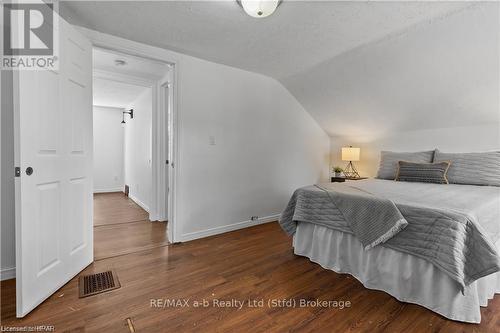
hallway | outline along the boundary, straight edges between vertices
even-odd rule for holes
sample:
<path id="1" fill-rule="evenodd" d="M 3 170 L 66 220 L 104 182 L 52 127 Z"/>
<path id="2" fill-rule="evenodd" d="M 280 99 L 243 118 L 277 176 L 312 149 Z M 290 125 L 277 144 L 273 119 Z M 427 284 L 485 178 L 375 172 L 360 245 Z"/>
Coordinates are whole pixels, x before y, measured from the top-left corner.
<path id="1" fill-rule="evenodd" d="M 151 249 L 169 244 L 166 230 L 167 222 L 150 222 L 148 218 L 148 213 L 133 201 L 119 191 L 115 193 L 106 193 L 94 194 L 94 260 L 99 260 Z"/>

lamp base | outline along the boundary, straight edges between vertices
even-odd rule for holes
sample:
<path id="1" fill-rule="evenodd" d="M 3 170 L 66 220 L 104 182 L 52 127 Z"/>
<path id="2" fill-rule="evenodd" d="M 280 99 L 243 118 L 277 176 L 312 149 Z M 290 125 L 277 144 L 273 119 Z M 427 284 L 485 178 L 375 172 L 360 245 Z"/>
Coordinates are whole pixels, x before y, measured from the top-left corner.
<path id="1" fill-rule="evenodd" d="M 352 161 L 349 161 L 343 172 L 346 178 L 360 178 L 360 176 L 353 164 Z"/>

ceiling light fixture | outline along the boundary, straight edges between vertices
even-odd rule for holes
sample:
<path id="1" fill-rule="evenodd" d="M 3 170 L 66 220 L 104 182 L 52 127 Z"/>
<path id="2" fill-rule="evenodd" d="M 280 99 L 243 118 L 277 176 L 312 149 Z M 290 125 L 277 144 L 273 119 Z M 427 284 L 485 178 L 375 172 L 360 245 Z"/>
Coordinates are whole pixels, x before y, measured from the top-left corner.
<path id="1" fill-rule="evenodd" d="M 249 16 L 256 18 L 263 18 L 269 16 L 274 13 L 277 7 L 281 4 L 282 0 L 237 0 L 237 2 Z"/>

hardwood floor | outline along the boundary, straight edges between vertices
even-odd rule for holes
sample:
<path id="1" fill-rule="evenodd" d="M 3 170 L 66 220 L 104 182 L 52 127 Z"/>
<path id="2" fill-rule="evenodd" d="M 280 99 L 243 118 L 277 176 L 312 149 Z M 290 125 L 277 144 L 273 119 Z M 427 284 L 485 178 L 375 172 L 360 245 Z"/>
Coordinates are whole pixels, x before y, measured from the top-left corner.
<path id="1" fill-rule="evenodd" d="M 96 226 L 94 229 L 94 259 L 99 260 L 110 257 L 132 253 L 157 247 L 164 246 L 169 244 L 166 232 L 166 222 L 137 221 L 118 225 L 108 225 Z"/>
<path id="2" fill-rule="evenodd" d="M 97 260 L 136 252 L 154 248 L 156 247 L 168 245 L 166 229 L 167 222 L 150 222 L 148 218 L 148 213 L 122 193 L 103 193 L 94 195 L 94 259 Z"/>
<path id="3" fill-rule="evenodd" d="M 140 221 L 148 220 L 148 213 L 133 201 L 126 196 L 121 192 L 116 192 L 112 193 L 102 193 L 94 194 L 94 226 L 119 224 Z"/>
<path id="4" fill-rule="evenodd" d="M 77 278 L 73 279 L 21 321 L 14 318 L 14 280 L 2 282 L 2 325 L 54 325 L 57 332 L 73 331 L 84 332 L 130 332 L 127 317 L 137 332 L 321 332 L 500 332 L 500 297 L 496 296 L 481 312 L 483 317 L 480 325 L 464 324 L 451 321 L 419 306 L 400 302 L 383 292 L 365 289 L 355 278 L 324 269 L 306 258 L 294 256 L 290 240 L 275 222 L 263 225 L 176 245 L 171 245 L 97 261 L 84 270 L 85 274 L 113 268 L 118 274 L 122 287 L 113 291 L 82 299 L 78 299 Z M 267 307 L 267 299 L 302 299 L 313 300 L 318 299 L 325 300 L 350 301 L 352 306 L 343 309 L 310 307 L 303 308 Z M 220 308 L 213 306 L 213 299 L 226 300 L 264 300 L 264 307 Z M 151 301 L 157 299 L 188 299 L 190 306 L 164 307 L 151 307 Z M 195 308 L 192 302 L 205 299 L 209 302 L 209 306 Z"/>

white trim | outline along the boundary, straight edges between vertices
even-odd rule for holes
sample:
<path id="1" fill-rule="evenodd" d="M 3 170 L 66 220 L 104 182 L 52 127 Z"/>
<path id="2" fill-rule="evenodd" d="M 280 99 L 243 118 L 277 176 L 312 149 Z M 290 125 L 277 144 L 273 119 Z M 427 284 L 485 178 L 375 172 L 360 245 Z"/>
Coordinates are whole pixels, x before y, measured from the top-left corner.
<path id="1" fill-rule="evenodd" d="M 129 193 L 129 198 L 137 204 L 147 212 L 150 213 L 150 209 L 149 206 L 148 206 L 136 197 Z M 152 220 L 151 217 L 150 215 L 150 220 Z"/>
<path id="2" fill-rule="evenodd" d="M 123 187 L 116 187 L 118 188 L 104 189 L 94 189 L 93 193 L 107 193 L 124 192 Z"/>
<path id="3" fill-rule="evenodd" d="M 159 141 L 157 147 L 158 148 L 157 153 L 158 158 L 156 171 L 157 175 L 156 198 L 157 200 L 155 204 L 157 208 L 158 217 L 155 220 L 164 221 L 168 220 L 168 208 L 170 204 L 168 193 L 169 181 L 169 172 L 170 162 L 167 166 L 166 160 L 170 160 L 169 149 L 170 139 L 168 129 L 168 124 L 172 122 L 169 111 L 172 107 L 170 102 L 172 98 L 171 93 L 172 90 L 170 82 L 165 80 L 158 83 L 158 109 L 156 122 L 158 125 L 158 133 Z"/>
<path id="4" fill-rule="evenodd" d="M 139 77 L 125 74 L 96 69 L 93 69 L 93 78 L 96 78 L 123 83 L 144 87 L 150 88 L 154 85 L 156 81 L 149 79 Z"/>
<path id="5" fill-rule="evenodd" d="M 122 107 L 111 106 L 103 105 L 93 104 L 93 108 L 101 108 L 114 109 L 118 111 L 118 110 L 123 111 L 124 108 Z"/>
<path id="6" fill-rule="evenodd" d="M 177 221 L 177 202 L 178 190 L 177 185 L 179 177 L 180 164 L 180 152 L 179 148 L 180 144 L 180 133 L 182 129 L 182 125 L 180 122 L 178 111 L 179 92 L 178 85 L 180 69 L 178 62 L 175 62 L 173 66 L 172 76 L 169 89 L 171 111 L 168 116 L 168 121 L 171 125 L 168 140 L 169 146 L 168 151 L 170 163 L 168 167 L 168 172 L 167 221 L 169 221 L 169 227 L 167 228 L 168 238 L 172 242 L 176 242 L 180 241 L 182 228 L 179 221 Z"/>
<path id="7" fill-rule="evenodd" d="M 16 268 L 15 272 L 17 281 L 21 282 L 22 272 L 21 229 L 22 226 L 21 221 L 21 186 L 20 177 L 15 177 L 15 246 Z M 14 166 L 20 166 L 20 114 L 18 101 L 20 100 L 19 93 L 19 71 L 13 71 L 13 91 L 14 125 Z M 16 316 L 19 316 L 22 306 L 22 301 L 23 291 L 18 283 L 16 286 Z"/>
<path id="8" fill-rule="evenodd" d="M 105 46 L 101 47 L 97 46 L 95 48 L 100 50 L 103 51 L 111 53 L 117 56 L 122 56 L 123 54 L 120 50 L 114 49 L 109 49 Z M 150 61 L 158 65 L 164 65 L 165 61 L 152 58 L 148 58 Z M 138 55 L 129 54 L 127 55 L 140 61 L 144 60 L 144 56 Z M 82 27 L 76 26 L 77 29 L 79 29 Z M 158 80 L 156 78 L 152 80 L 154 81 Z"/>
<path id="9" fill-rule="evenodd" d="M 263 217 L 256 220 L 249 220 L 217 227 L 207 229 L 195 232 L 188 233 L 182 234 L 180 242 L 183 242 L 197 239 L 224 233 L 249 227 L 271 222 L 278 221 L 280 214 L 275 214 L 269 216 Z"/>
<path id="10" fill-rule="evenodd" d="M 2 281 L 15 278 L 16 276 L 16 268 L 14 267 L 9 267 L 11 268 L 6 268 L 0 269 L 0 281 Z"/>
<path id="11" fill-rule="evenodd" d="M 151 141 L 152 145 L 151 150 L 151 169 L 152 175 L 151 198 L 150 205 L 151 203 L 150 220 L 159 220 L 159 211 L 160 209 L 158 199 L 158 189 L 161 185 L 161 179 L 159 176 L 159 171 L 163 165 L 159 165 L 160 157 L 159 153 L 161 144 L 161 131 L 163 127 L 160 128 L 160 106 L 158 102 L 159 82 L 156 82 L 152 90 L 152 111 L 151 118 L 152 122 L 151 127 Z"/>

